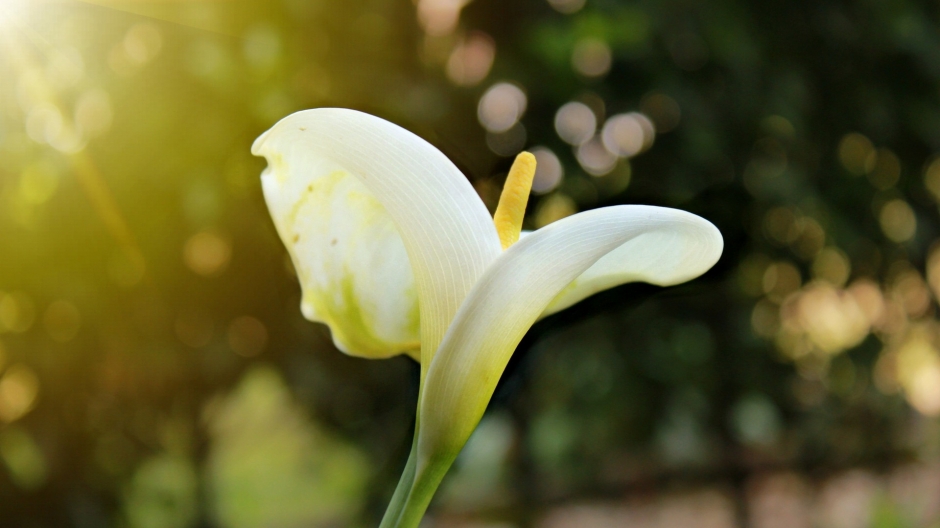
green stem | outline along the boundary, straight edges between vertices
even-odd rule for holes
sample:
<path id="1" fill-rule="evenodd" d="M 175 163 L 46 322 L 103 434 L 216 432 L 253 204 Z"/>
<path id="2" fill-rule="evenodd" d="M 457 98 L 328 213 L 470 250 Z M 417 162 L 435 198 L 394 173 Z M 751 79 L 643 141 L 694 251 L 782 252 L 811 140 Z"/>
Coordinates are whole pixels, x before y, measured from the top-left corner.
<path id="1" fill-rule="evenodd" d="M 417 426 L 413 441 L 411 451 L 398 484 L 380 524 L 379 528 L 395 528 L 409 494 L 414 482 L 417 457 L 417 449 L 418 437 Z"/>
<path id="2" fill-rule="evenodd" d="M 456 454 L 446 460 L 440 459 L 436 463 L 424 464 L 420 472 L 418 470 L 418 445 L 420 425 L 420 403 L 427 371 L 427 361 L 422 361 L 419 385 L 418 408 L 416 415 L 415 431 L 411 451 L 402 475 L 381 522 L 379 528 L 417 528 L 437 488 L 456 457 Z"/>
<path id="3" fill-rule="evenodd" d="M 414 481 L 395 528 L 417 528 L 421 521 L 437 489 L 456 457 L 456 452 L 455 454 L 438 457 L 416 466 L 415 471 Z"/>
<path id="4" fill-rule="evenodd" d="M 379 528 L 396 528 L 400 517 L 414 483 L 418 457 L 418 444 L 420 425 L 420 400 L 424 385 L 424 380 L 426 368 L 422 363 L 418 395 L 418 406 L 416 413 L 413 441 L 410 453 L 401 477 L 380 524 Z"/>

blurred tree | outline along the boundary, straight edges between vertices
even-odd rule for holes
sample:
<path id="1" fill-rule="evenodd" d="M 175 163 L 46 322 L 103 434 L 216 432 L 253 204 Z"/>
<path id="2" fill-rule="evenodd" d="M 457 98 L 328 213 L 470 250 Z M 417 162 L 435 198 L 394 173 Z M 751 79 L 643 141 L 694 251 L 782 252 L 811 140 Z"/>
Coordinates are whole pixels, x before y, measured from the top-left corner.
<path id="1" fill-rule="evenodd" d="M 725 236 L 726 254 L 704 278 L 667 292 L 641 285 L 624 286 L 537 325 L 520 347 L 493 403 L 495 410 L 441 499 L 442 510 L 486 509 L 495 517 L 529 527 L 556 501 L 708 481 L 738 487 L 753 473 L 780 467 L 820 475 L 857 465 L 880 470 L 908 461 L 936 461 L 940 399 L 940 335 L 938 329 L 940 149 L 940 13 L 933 3 L 819 0 L 814 2 L 551 0 L 400 1 L 50 2 L 0 1 L 0 524 L 14 526 L 109 526 L 263 525 L 270 520 L 371 524 L 383 509 L 410 444 L 417 370 L 410 359 L 364 362 L 334 351 L 326 330 L 300 318 L 298 286 L 266 212 L 257 180 L 264 163 L 248 155 L 253 138 L 292 110 L 341 105 L 379 114 L 429 139 L 459 164 L 487 204 L 494 204 L 512 155 L 525 148 L 537 153 L 540 167 L 527 223 L 535 228 L 582 209 L 620 203 L 643 203 L 684 208 L 715 222 Z M 898 523 L 891 504 L 877 509 L 881 524 Z M 274 482 L 246 492 L 242 482 Z M 936 523 L 936 507 L 919 519 Z"/>

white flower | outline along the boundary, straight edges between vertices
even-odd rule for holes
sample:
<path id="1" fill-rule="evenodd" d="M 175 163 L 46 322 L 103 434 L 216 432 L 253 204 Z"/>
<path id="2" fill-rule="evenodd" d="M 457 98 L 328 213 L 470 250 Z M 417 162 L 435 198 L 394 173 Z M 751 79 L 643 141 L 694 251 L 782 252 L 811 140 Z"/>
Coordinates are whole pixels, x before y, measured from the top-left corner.
<path id="1" fill-rule="evenodd" d="M 541 317 L 567 307 L 599 291 L 629 282 L 641 281 L 664 286 L 681 283 L 703 274 L 718 260 L 724 243 L 715 226 L 693 214 L 673 209 L 634 205 L 607 207 L 576 214 L 531 233 L 517 242 L 535 163 L 532 155 L 521 154 L 511 171 L 494 219 L 458 168 L 431 144 L 390 122 L 352 110 L 327 108 L 299 112 L 283 119 L 254 142 L 253 153 L 265 157 L 269 164 L 262 176 L 264 194 L 276 226 L 293 259 L 303 289 L 302 311 L 306 318 L 328 324 L 338 347 L 349 354 L 377 358 L 408 352 L 422 363 L 416 448 L 402 482 L 408 490 L 394 500 L 383 526 L 416 526 L 440 480 L 479 421 L 513 351 L 529 328 Z"/>

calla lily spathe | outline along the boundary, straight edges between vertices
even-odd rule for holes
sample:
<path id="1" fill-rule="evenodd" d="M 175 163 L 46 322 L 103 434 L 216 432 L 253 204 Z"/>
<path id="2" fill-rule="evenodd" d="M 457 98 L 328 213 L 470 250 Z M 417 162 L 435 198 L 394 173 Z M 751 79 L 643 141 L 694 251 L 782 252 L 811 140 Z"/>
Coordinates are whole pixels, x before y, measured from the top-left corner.
<path id="1" fill-rule="evenodd" d="M 399 526 L 416 524 L 441 478 L 478 423 L 508 360 L 525 333 L 539 318 L 565 308 L 596 292 L 635 280 L 666 286 L 693 279 L 708 270 L 719 258 L 724 243 L 714 225 L 686 211 L 637 205 L 607 207 L 573 215 L 529 234 L 516 243 L 501 241 L 494 220 L 465 177 L 440 151 L 416 135 L 379 118 L 353 110 L 325 108 L 298 112 L 282 120 L 255 141 L 252 152 L 266 158 L 269 164 L 262 176 L 264 194 L 278 231 L 293 260 L 303 289 L 302 312 L 308 319 L 328 324 L 338 348 L 350 354 L 378 358 L 407 352 L 421 362 L 422 380 L 418 410 L 419 422 L 409 502 L 423 503 L 401 513 Z"/>

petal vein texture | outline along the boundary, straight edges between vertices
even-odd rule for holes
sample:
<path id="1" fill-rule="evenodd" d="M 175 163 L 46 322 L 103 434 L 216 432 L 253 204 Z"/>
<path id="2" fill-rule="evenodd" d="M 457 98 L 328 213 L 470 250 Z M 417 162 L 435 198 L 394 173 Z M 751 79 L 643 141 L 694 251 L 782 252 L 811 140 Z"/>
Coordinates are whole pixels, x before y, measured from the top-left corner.
<path id="1" fill-rule="evenodd" d="M 628 261 L 617 263 L 624 269 L 632 269 L 636 280 L 657 279 L 658 283 L 673 284 L 694 278 L 709 269 L 719 258 L 723 245 L 721 235 L 712 224 L 693 214 L 673 209 L 648 206 L 625 205 L 592 210 L 563 219 L 528 235 L 510 248 L 493 263 L 464 301 L 429 369 L 420 403 L 422 426 L 419 432 L 419 472 L 436 458 L 446 458 L 456 454 L 475 428 L 510 357 L 523 336 L 546 308 L 572 281 L 608 256 Z"/>
<path id="2" fill-rule="evenodd" d="M 265 194 L 281 236 L 289 248 L 292 241 L 285 238 L 284 221 L 278 222 L 278 215 L 293 208 L 306 189 L 328 174 L 354 177 L 368 196 L 378 201 L 383 209 L 373 214 L 388 214 L 399 233 L 410 262 L 419 305 L 422 370 L 426 369 L 454 315 L 470 290 L 486 269 L 501 254 L 501 245 L 488 211 L 460 170 L 440 151 L 413 133 L 380 118 L 349 109 L 323 108 L 298 112 L 285 118 L 256 140 L 251 152 L 267 157 L 269 166 L 262 178 Z M 358 280 L 354 271 L 351 280 Z M 292 253 L 296 263 L 299 255 Z"/>

